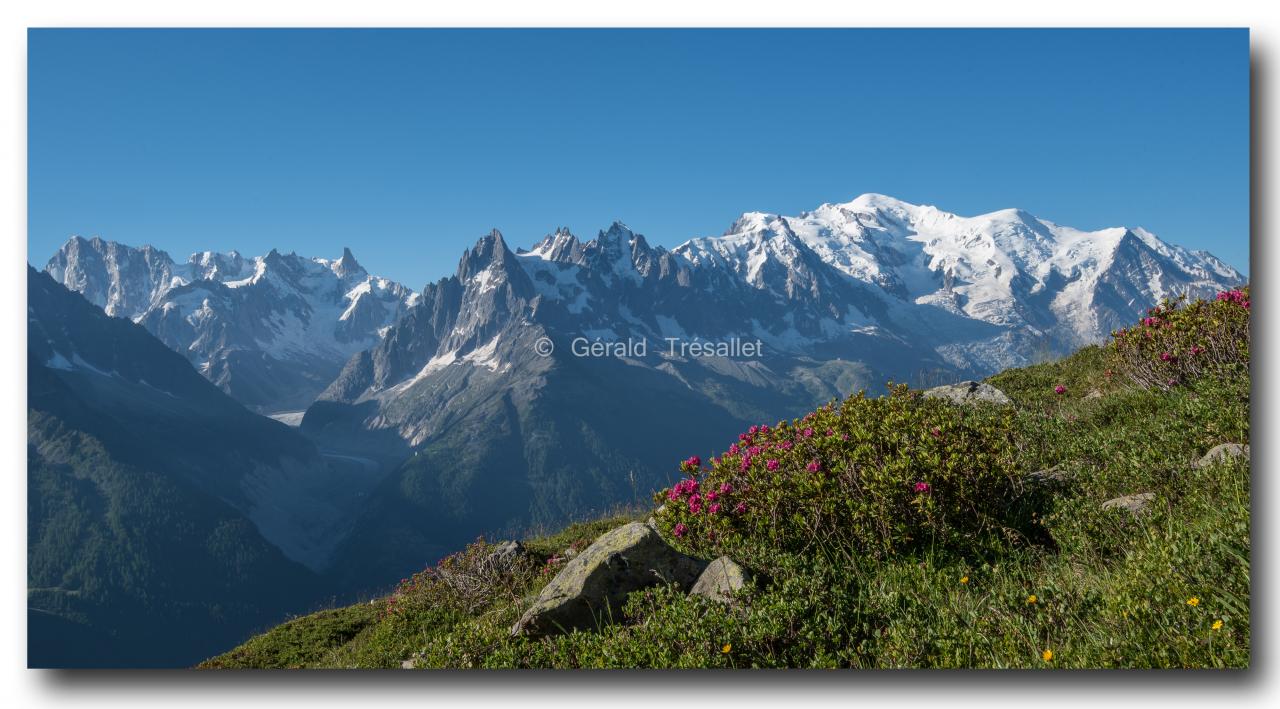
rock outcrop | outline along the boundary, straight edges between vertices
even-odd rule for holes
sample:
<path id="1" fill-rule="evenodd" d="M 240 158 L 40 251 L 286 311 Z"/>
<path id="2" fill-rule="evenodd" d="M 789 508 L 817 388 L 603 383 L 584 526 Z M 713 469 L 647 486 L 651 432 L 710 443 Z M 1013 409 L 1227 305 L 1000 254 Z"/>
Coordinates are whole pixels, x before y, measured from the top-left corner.
<path id="1" fill-rule="evenodd" d="M 1215 464 L 1224 463 L 1239 458 L 1249 459 L 1250 455 L 1249 446 L 1245 444 L 1231 443 L 1224 443 L 1213 447 L 1192 466 L 1198 469 L 1205 468 Z"/>
<path id="2" fill-rule="evenodd" d="M 733 593 L 744 587 L 749 579 L 748 572 L 727 556 L 722 556 L 709 563 L 690 589 L 690 595 L 698 595 L 715 601 L 726 602 L 730 601 Z"/>
<path id="3" fill-rule="evenodd" d="M 926 397 L 947 399 L 959 404 L 986 403 L 1001 405 L 1007 405 L 1012 404 L 1012 400 L 1000 390 L 986 383 L 974 381 L 966 381 L 961 383 L 939 386 L 926 390 L 924 394 Z"/>
<path id="4" fill-rule="evenodd" d="M 1135 515 L 1141 514 L 1147 510 L 1150 504 L 1155 498 L 1154 493 L 1138 493 L 1135 494 L 1113 498 L 1102 503 L 1102 509 L 1106 510 L 1117 509 L 1125 510 Z"/>

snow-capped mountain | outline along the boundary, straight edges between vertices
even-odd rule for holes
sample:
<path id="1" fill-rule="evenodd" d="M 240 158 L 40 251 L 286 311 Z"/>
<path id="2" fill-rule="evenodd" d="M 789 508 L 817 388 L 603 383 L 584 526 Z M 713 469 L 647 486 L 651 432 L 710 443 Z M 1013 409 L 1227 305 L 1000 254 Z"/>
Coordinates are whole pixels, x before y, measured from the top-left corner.
<path id="1" fill-rule="evenodd" d="M 308 258 L 273 251 L 262 257 L 246 258 L 236 253 L 194 253 L 185 264 L 176 264 L 166 253 L 150 246 L 135 248 L 104 240 L 72 237 L 45 267 L 55 280 L 80 293 L 112 315 L 133 319 L 187 358 L 209 379 L 246 405 L 265 412 L 304 408 L 332 379 L 350 356 L 375 344 L 387 327 L 415 302 L 417 295 L 403 285 L 368 274 L 347 249 L 339 259 Z"/>
<path id="2" fill-rule="evenodd" d="M 1024 363 L 1039 352 L 1064 353 L 1083 344 L 1098 341 L 1162 298 L 1185 293 L 1196 298 L 1244 281 L 1244 276 L 1211 255 L 1166 244 L 1142 228 L 1116 228 L 1086 232 L 1052 223 L 1013 208 L 969 218 L 880 195 L 865 194 L 848 203 L 824 205 L 794 217 L 760 213 L 744 213 L 723 236 L 693 239 L 673 250 L 697 268 L 733 272 L 743 284 L 794 300 L 801 285 L 817 295 L 812 255 L 828 270 L 870 287 L 888 318 L 857 306 L 857 312 L 834 313 L 827 329 L 833 333 L 858 326 L 859 315 L 888 331 L 907 329 L 932 333 L 929 347 L 958 368 L 983 372 Z"/>

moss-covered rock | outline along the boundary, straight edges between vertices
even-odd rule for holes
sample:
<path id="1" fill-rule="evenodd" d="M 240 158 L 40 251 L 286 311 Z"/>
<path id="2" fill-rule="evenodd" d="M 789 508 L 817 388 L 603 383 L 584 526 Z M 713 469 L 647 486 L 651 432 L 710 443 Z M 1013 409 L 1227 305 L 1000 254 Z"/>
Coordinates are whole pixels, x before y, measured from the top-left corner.
<path id="1" fill-rule="evenodd" d="M 536 601 L 512 628 L 512 635 L 539 636 L 579 629 L 591 629 L 608 623 L 618 615 L 630 592 L 671 582 L 686 590 L 691 587 L 705 567 L 705 563 L 676 551 L 666 543 L 654 528 L 642 523 L 630 523 L 604 534 L 570 562 L 543 590 Z"/>

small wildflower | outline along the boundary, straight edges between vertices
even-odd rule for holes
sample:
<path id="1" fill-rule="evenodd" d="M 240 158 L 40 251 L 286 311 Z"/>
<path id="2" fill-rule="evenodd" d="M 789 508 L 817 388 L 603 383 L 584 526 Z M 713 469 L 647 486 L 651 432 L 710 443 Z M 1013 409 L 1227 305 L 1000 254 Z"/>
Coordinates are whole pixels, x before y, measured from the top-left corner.
<path id="1" fill-rule="evenodd" d="M 747 506 L 745 502 L 739 502 L 734 508 L 734 514 L 742 514 L 746 512 Z"/>
<path id="2" fill-rule="evenodd" d="M 677 537 L 683 537 L 687 533 L 688 529 L 687 525 L 683 523 L 677 523 L 673 529 L 673 534 Z"/>
<path id="3" fill-rule="evenodd" d="M 921 481 L 916 483 L 913 487 L 914 492 L 919 493 L 927 493 L 931 491 L 931 486 L 926 482 Z"/>
<path id="4" fill-rule="evenodd" d="M 1198 597 L 1193 596 L 1186 601 L 1186 604 L 1190 606 L 1195 607 L 1199 605 L 1200 601 Z"/>
<path id="5" fill-rule="evenodd" d="M 813 459 L 805 468 L 811 473 L 818 473 L 821 469 L 821 464 L 819 460 Z"/>
<path id="6" fill-rule="evenodd" d="M 721 649 L 721 654 L 727 654 L 731 652 L 732 648 L 731 643 L 725 643 Z"/>
<path id="7" fill-rule="evenodd" d="M 1035 594 L 1032 594 L 1027 597 L 1026 602 L 1028 604 L 1036 604 L 1039 599 Z"/>
<path id="8" fill-rule="evenodd" d="M 969 582 L 969 577 L 967 575 L 960 577 L 960 583 L 963 584 L 968 584 Z"/>
<path id="9" fill-rule="evenodd" d="M 714 515 L 718 513 L 721 507 L 719 503 L 713 503 L 708 506 L 707 510 L 710 515 Z"/>
<path id="10" fill-rule="evenodd" d="M 775 471 L 779 468 L 779 463 L 776 459 L 771 459 L 766 461 L 766 469 L 770 471 Z"/>
<path id="11" fill-rule="evenodd" d="M 1223 625 L 1223 621 L 1220 619 L 1214 621 L 1212 625 L 1212 630 L 1217 631 L 1221 629 Z"/>
<path id="12" fill-rule="evenodd" d="M 1059 384 L 1054 387 L 1055 394 L 1060 395 L 1065 394 L 1067 390 L 1065 386 L 1061 384 Z"/>
<path id="13" fill-rule="evenodd" d="M 1050 662 L 1053 658 L 1053 652 L 1049 649 L 1045 649 L 1042 653 L 1041 657 L 1044 662 Z"/>

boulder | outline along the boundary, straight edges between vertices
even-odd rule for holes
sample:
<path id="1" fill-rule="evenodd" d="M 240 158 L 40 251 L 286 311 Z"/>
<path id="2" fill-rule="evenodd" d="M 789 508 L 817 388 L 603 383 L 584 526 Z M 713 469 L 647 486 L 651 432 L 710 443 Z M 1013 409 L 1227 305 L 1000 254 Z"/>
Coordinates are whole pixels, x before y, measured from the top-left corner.
<path id="1" fill-rule="evenodd" d="M 1224 443 L 1213 447 L 1192 466 L 1198 469 L 1208 467 L 1215 464 L 1228 462 L 1237 458 L 1249 459 L 1250 455 L 1249 446 L 1245 444 L 1231 443 Z"/>
<path id="2" fill-rule="evenodd" d="M 1154 493 L 1139 493 L 1135 494 L 1119 497 L 1108 500 L 1102 503 L 1102 509 L 1106 510 L 1115 509 L 1123 509 L 1135 515 L 1145 512 L 1149 505 L 1155 498 Z"/>
<path id="3" fill-rule="evenodd" d="M 708 564 L 693 585 L 690 591 L 690 595 L 698 595 L 715 601 L 726 602 L 731 600 L 732 593 L 744 587 L 749 579 L 748 573 L 739 565 L 727 556 L 721 556 Z"/>
<path id="4" fill-rule="evenodd" d="M 931 398 L 942 398 L 961 404 L 969 404 L 981 402 L 1007 406 L 1013 402 L 1000 390 L 988 384 L 975 381 L 967 381 L 962 383 L 939 386 L 926 390 L 923 396 Z"/>
<path id="5" fill-rule="evenodd" d="M 504 541 L 494 545 L 493 549 L 481 563 L 482 567 L 489 571 L 503 573 L 512 573 L 521 563 L 533 560 L 533 556 L 519 541 Z"/>
<path id="6" fill-rule="evenodd" d="M 628 594 L 634 591 L 671 582 L 685 590 L 691 588 L 707 564 L 683 554 L 670 547 L 654 529 L 643 523 L 634 522 L 607 532 L 568 563 L 544 589 L 533 604 L 512 628 L 511 634 L 536 637 L 578 629 L 593 629 L 619 615 Z"/>
<path id="7" fill-rule="evenodd" d="M 1027 474 L 1026 478 L 1027 482 L 1037 484 L 1047 485 L 1058 484 L 1060 485 L 1068 482 L 1072 479 L 1073 475 L 1067 471 L 1060 464 L 1054 466 Z"/>

